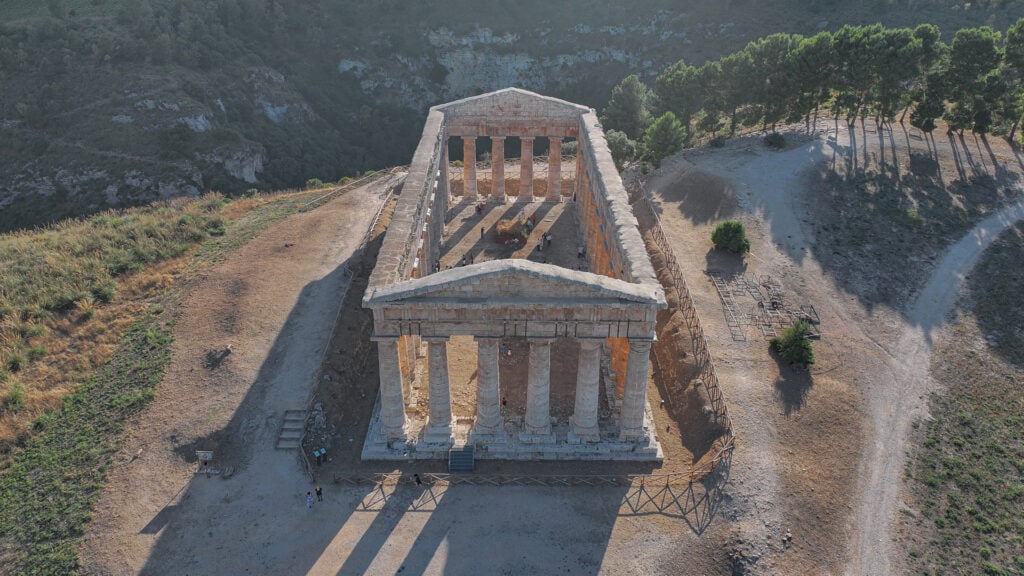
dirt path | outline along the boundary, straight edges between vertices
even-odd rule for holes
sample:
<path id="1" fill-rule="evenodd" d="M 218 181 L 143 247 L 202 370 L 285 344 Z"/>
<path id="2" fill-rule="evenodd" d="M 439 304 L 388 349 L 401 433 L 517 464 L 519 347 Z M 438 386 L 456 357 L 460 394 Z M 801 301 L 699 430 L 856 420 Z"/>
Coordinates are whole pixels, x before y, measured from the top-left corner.
<path id="1" fill-rule="evenodd" d="M 283 410 L 304 408 L 348 281 L 341 268 L 358 247 L 390 182 L 387 178 L 346 194 L 313 211 L 297 214 L 267 229 L 196 281 L 175 319 L 173 360 L 152 404 L 132 426 L 96 510 L 80 553 L 85 574 L 166 573 L 167 566 L 175 566 L 178 573 L 194 572 L 196 566 L 221 566 L 224 573 L 240 573 L 218 558 L 218 543 L 245 538 L 250 528 L 278 515 L 278 507 L 292 508 L 305 490 L 294 452 L 274 450 Z M 234 468 L 234 477 L 228 481 L 193 476 L 196 449 L 215 450 L 218 466 Z M 261 500 L 259 508 L 232 505 Z M 233 350 L 224 357 L 223 351 L 230 344 Z"/>
<path id="2" fill-rule="evenodd" d="M 927 395 L 936 388 L 929 375 L 932 334 L 943 325 L 956 300 L 963 280 L 969 274 L 984 251 L 1002 232 L 1024 217 L 1024 199 L 1000 210 L 979 223 L 964 237 L 947 251 L 906 315 L 908 323 L 894 348 L 887 348 L 889 377 L 877 383 L 877 388 L 883 393 L 869 395 L 875 431 L 875 443 L 869 449 L 864 465 L 866 484 L 862 492 L 864 496 L 858 513 L 859 545 L 852 559 L 850 574 L 891 574 L 896 563 L 896 551 L 891 534 L 897 508 L 904 462 L 908 449 L 907 440 L 911 423 L 927 415 Z"/>
<path id="3" fill-rule="evenodd" d="M 663 224 L 676 249 L 715 354 L 739 439 L 729 490 L 733 507 L 725 511 L 734 521 L 737 534 L 733 552 L 744 552 L 743 568 L 751 573 L 811 573 L 886 574 L 899 572 L 889 531 L 896 509 L 910 423 L 926 414 L 931 331 L 943 323 L 961 280 L 990 241 L 1024 212 L 1021 200 L 980 222 L 958 243 L 941 252 L 941 242 L 921 242 L 922 255 L 937 249 L 936 257 L 922 258 L 922 289 L 910 288 L 911 300 L 893 299 L 897 306 L 870 300 L 872 286 L 880 285 L 888 266 L 901 266 L 893 251 L 867 250 L 872 262 L 861 262 L 854 279 L 844 278 L 822 251 L 818 235 L 834 233 L 816 221 L 815 203 L 828 202 L 819 195 L 820 171 L 862 175 L 866 171 L 892 171 L 903 174 L 927 155 L 940 186 L 988 178 L 1004 180 L 1020 166 L 1000 142 L 968 147 L 963 139 L 928 138 L 857 125 L 853 130 L 839 122 L 811 136 L 794 127 L 787 132 L 788 150 L 769 152 L 756 136 L 730 141 L 725 148 L 690 151 L 662 168 L 647 184 L 661 208 Z M 705 275 L 705 269 L 730 274 L 769 275 L 782 282 L 788 298 L 813 304 L 822 318 L 823 339 L 816 345 L 817 365 L 803 377 L 777 365 L 767 353 L 764 339 L 733 342 L 716 291 Z M 755 249 L 740 267 L 711 250 L 708 239 L 714 224 L 728 218 L 744 220 Z M 795 545 L 779 545 L 779 533 L 792 528 Z M 844 215 L 848 219 L 879 217 L 874 213 Z"/>

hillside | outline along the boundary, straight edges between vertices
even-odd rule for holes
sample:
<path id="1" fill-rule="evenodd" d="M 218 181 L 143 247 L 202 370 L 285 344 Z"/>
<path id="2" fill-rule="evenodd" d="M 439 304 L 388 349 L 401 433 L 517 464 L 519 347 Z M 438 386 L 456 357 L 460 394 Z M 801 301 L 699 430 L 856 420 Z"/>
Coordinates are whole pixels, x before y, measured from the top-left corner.
<path id="1" fill-rule="evenodd" d="M 740 48 L 750 40 L 772 32 L 811 33 L 875 20 L 891 26 L 933 22 L 948 34 L 957 27 L 987 24 L 1001 30 L 1024 13 L 1024 3 L 1017 0 L 956 4 L 948 0 L 868 1 L 785 0 L 768 4 L 745 1 L 676 3 L 662 0 L 643 3 L 644 11 L 620 3 L 569 1 L 554 6 L 535 0 L 509 4 L 490 2 L 319 2 L 243 0 L 6 0 L 0 3 L 0 134 L 0 231 L 36 225 L 70 216 L 179 195 L 194 196 L 211 189 L 230 194 L 302 184 L 308 178 L 334 180 L 358 172 L 406 162 L 417 139 L 422 113 L 432 104 L 512 85 L 602 107 L 612 86 L 630 72 L 649 82 L 667 65 L 682 58 L 696 64 Z"/>

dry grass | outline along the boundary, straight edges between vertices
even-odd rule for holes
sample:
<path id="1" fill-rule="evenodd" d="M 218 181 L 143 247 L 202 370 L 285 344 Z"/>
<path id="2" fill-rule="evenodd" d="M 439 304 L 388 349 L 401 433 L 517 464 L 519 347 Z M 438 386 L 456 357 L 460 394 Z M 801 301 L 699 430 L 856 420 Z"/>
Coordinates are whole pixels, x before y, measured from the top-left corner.
<path id="1" fill-rule="evenodd" d="M 176 200 L 133 209 L 109 211 L 83 220 L 68 220 L 44 229 L 0 235 L 0 350 L 0 469 L 6 466 L 18 446 L 24 446 L 32 433 L 31 422 L 61 406 L 62 400 L 113 356 L 122 338 L 140 315 L 149 312 L 159 314 L 163 309 L 153 300 L 174 286 L 190 261 L 193 250 L 203 240 L 215 239 L 226 249 L 251 237 L 267 221 L 292 213 L 310 194 L 293 192 L 275 195 L 260 195 L 227 202 L 217 194 L 190 201 Z M 243 232 L 221 240 L 228 222 L 240 222 Z M 280 208 L 258 217 L 246 216 L 273 200 Z"/>
<path id="2" fill-rule="evenodd" d="M 1004 575 L 1024 573 L 1024 440 L 1020 434 L 1024 423 L 1024 381 L 1021 322 L 1022 313 L 1017 296 L 1024 282 L 1018 267 L 1024 252 L 1024 226 L 1019 225 L 1004 232 L 985 253 L 970 278 L 958 320 L 937 345 L 931 373 L 949 388 L 931 399 L 932 419 L 920 425 L 917 433 L 922 443 L 908 469 L 909 483 L 913 496 L 911 509 L 906 509 L 902 532 L 909 542 L 910 565 L 920 574 L 957 574 L 962 573 Z"/>

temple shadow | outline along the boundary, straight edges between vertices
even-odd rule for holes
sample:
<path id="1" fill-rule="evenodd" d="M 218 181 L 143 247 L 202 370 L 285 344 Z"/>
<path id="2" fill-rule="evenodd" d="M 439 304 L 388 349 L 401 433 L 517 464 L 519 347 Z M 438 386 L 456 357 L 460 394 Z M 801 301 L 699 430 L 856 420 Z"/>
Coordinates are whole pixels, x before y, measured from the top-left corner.
<path id="1" fill-rule="evenodd" d="M 215 451 L 218 469 L 235 471 L 229 479 L 196 475 L 139 532 L 158 536 L 140 573 L 147 574 L 186 573 L 220 573 L 218 566 L 201 564 L 194 551 L 201 531 L 203 540 L 215 544 L 224 556 L 232 556 L 249 565 L 251 573 L 305 574 L 352 512 L 347 506 L 329 514 L 318 513 L 324 504 L 317 503 L 315 510 L 306 510 L 304 494 L 314 488 L 292 450 L 274 450 L 284 409 L 305 409 L 308 385 L 318 366 L 299 365 L 302 354 L 293 354 L 295 345 L 325 347 L 331 335 L 332 323 L 325 323 L 314 311 L 340 306 L 352 277 L 349 267 L 359 266 L 359 254 L 343 262 L 324 277 L 304 285 L 250 386 L 226 426 L 200 438 L 175 438 L 176 452 L 186 461 L 193 461 L 194 449 L 205 448 Z M 273 541 L 282 546 L 304 551 L 293 556 L 251 554 L 252 541 Z"/>
<path id="2" fill-rule="evenodd" d="M 600 573 L 600 563 L 606 551 L 616 519 L 627 500 L 630 488 L 625 486 L 593 488 L 553 488 L 518 486 L 453 486 L 429 479 L 421 486 L 399 485 L 386 501 L 375 503 L 377 515 L 336 574 L 352 575 L 383 571 L 407 574 L 493 574 L 512 573 L 537 574 L 557 572 L 590 575 Z M 403 558 L 390 553 L 408 547 Z M 650 504 L 642 503 L 642 510 L 650 510 Z M 488 507 L 494 508 L 483 515 L 480 510 Z M 416 516 L 426 513 L 426 520 Z"/>
<path id="3" fill-rule="evenodd" d="M 660 515 L 683 520 L 696 535 L 700 536 L 707 529 L 718 512 L 725 497 L 724 489 L 729 480 L 731 468 L 732 451 L 728 451 L 707 475 L 697 481 L 677 484 L 665 481 L 644 482 L 633 485 L 623 499 L 623 505 L 619 515 Z"/>

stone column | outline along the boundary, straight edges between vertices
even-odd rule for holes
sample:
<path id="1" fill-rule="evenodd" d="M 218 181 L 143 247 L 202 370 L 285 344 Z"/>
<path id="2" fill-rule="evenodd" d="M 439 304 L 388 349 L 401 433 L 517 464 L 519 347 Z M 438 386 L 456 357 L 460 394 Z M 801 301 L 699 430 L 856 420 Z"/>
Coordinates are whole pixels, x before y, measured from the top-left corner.
<path id="1" fill-rule="evenodd" d="M 506 202 L 504 167 L 504 146 L 505 136 L 491 136 L 492 148 L 491 160 L 492 164 L 492 198 L 502 203 Z"/>
<path id="2" fill-rule="evenodd" d="M 406 420 L 403 390 L 402 372 L 400 367 L 398 341 L 397 337 L 376 337 L 372 338 L 377 342 L 381 399 L 381 419 L 385 433 L 389 442 L 393 440 L 406 440 Z"/>
<path id="3" fill-rule="evenodd" d="M 528 374 L 527 404 L 522 441 L 531 442 L 547 441 L 551 433 L 550 414 L 550 357 L 551 339 L 532 339 L 528 342 L 530 346 Z"/>
<path id="4" fill-rule="evenodd" d="M 578 370 L 578 375 L 576 384 L 574 412 L 570 422 L 571 426 L 570 442 L 599 442 L 598 414 L 601 350 L 604 339 L 598 338 L 584 338 L 578 340 L 580 347 Z"/>
<path id="5" fill-rule="evenodd" d="M 582 192 L 582 180 L 584 169 L 582 160 L 584 156 L 584 139 L 581 137 L 577 137 L 577 147 L 575 163 L 575 177 L 573 194 L 575 201 Z"/>
<path id="6" fill-rule="evenodd" d="M 450 185 L 449 164 L 448 139 L 444 138 L 444 145 L 442 146 L 439 170 L 439 176 L 438 191 L 444 195 L 446 207 L 450 203 L 451 199 Z"/>
<path id="7" fill-rule="evenodd" d="M 500 374 L 498 354 L 500 338 L 488 337 L 476 337 L 478 344 L 478 380 L 476 418 L 472 435 L 494 435 L 500 433 L 502 429 L 502 422 L 499 399 L 500 393 Z"/>
<path id="8" fill-rule="evenodd" d="M 521 138 L 521 165 L 519 199 L 523 201 L 533 201 L 533 149 L 534 137 L 525 136 Z"/>
<path id="9" fill-rule="evenodd" d="M 561 193 L 560 189 L 561 181 L 561 151 L 562 137 L 549 137 L 548 177 L 548 186 L 546 199 L 549 201 L 561 202 Z"/>
<path id="10" fill-rule="evenodd" d="M 620 414 L 620 439 L 626 441 L 637 440 L 644 436 L 643 424 L 646 405 L 646 398 L 650 352 L 653 339 L 629 339 L 630 350 L 628 360 L 626 378 Z"/>
<path id="11" fill-rule="evenodd" d="M 431 337 L 423 336 L 423 340 L 428 342 L 429 412 L 427 424 L 424 435 L 424 441 L 431 444 L 452 444 L 451 422 L 452 418 L 447 353 L 447 337 Z"/>
<path id="12" fill-rule="evenodd" d="M 476 169 L 476 136 L 463 136 L 463 170 L 464 190 L 463 195 L 464 199 L 477 200 L 478 196 Z"/>

